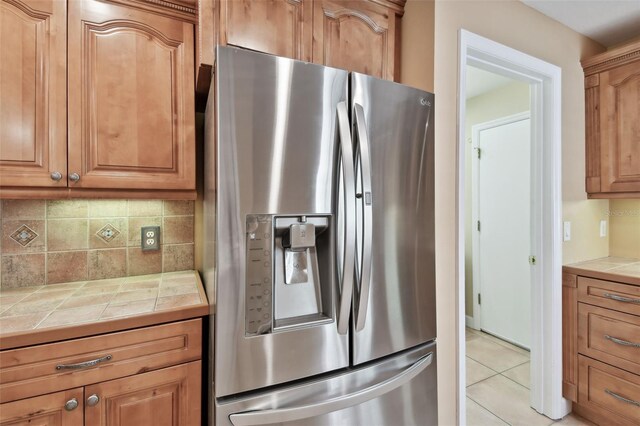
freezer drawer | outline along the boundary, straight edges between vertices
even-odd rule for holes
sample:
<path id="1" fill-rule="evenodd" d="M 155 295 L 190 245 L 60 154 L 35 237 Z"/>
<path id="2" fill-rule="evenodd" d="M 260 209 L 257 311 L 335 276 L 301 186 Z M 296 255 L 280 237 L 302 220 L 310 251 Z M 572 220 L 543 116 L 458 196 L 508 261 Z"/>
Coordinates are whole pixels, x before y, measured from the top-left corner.
<path id="1" fill-rule="evenodd" d="M 317 426 L 400 425 L 404 426 L 417 425 L 424 426 L 437 425 L 436 367 L 436 344 L 431 343 L 393 357 L 321 379 L 264 392 L 243 398 L 216 401 L 216 426 L 280 425 L 293 426 L 303 425 Z"/>

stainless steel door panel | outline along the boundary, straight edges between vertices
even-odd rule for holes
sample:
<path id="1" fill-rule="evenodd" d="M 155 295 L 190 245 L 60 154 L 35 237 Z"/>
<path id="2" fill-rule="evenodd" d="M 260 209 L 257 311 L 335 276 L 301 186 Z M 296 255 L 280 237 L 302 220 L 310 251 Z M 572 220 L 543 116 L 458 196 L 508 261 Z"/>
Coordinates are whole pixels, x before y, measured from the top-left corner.
<path id="1" fill-rule="evenodd" d="M 335 320 L 324 324 L 255 336 L 245 337 L 245 218 L 251 214 L 322 214 L 332 218 L 335 200 L 337 148 L 337 120 L 336 105 L 347 98 L 347 75 L 344 71 L 233 48 L 219 47 L 217 53 L 215 91 L 216 95 L 217 153 L 216 281 L 215 378 L 216 398 L 315 375 L 347 366 L 349 361 L 348 334 L 338 334 Z M 323 265 L 329 276 L 335 276 L 335 264 Z M 334 312 L 338 302 L 333 300 Z"/>
<path id="2" fill-rule="evenodd" d="M 402 426 L 417 425 L 424 426 L 437 425 L 436 369 L 435 344 L 428 344 L 397 356 L 366 366 L 318 380 L 227 402 L 216 404 L 216 425 L 221 426 L 280 425 L 287 426 L 309 425 L 316 426 L 342 425 L 355 426 L 395 425 Z"/>
<path id="3" fill-rule="evenodd" d="M 357 364 L 397 352 L 434 339 L 436 335 L 435 306 L 434 200 L 434 142 L 433 119 L 434 97 L 429 93 L 357 73 L 351 73 L 352 117 L 359 104 L 363 109 L 368 137 L 371 171 L 371 214 L 372 218 L 371 275 L 366 314 L 363 324 L 358 324 L 358 330 L 353 329 L 353 361 Z M 357 250 L 361 255 L 366 255 L 367 244 Z M 354 300 L 355 307 L 361 300 Z M 362 288 L 357 288 L 356 296 Z"/>

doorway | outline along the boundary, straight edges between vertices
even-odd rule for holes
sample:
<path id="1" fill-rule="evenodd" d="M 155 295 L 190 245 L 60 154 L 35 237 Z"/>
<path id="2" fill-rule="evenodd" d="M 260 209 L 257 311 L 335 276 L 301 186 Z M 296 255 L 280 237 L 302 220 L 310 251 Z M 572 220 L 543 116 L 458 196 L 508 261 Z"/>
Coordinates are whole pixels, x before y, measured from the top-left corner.
<path id="1" fill-rule="evenodd" d="M 520 324 L 519 330 L 530 330 L 529 337 L 515 337 L 519 333 L 504 327 L 500 322 L 510 322 L 509 313 L 498 315 L 498 321 L 488 326 L 502 340 L 485 332 L 483 343 L 499 340 L 503 347 L 517 342 L 518 346 L 513 346 L 514 358 L 525 357 L 516 361 L 529 362 L 525 355 L 530 353 L 521 347 L 531 347 L 529 371 L 530 373 L 528 400 L 523 401 L 534 417 L 542 414 L 552 419 L 558 419 L 569 413 L 570 403 L 562 397 L 562 348 L 561 348 L 561 141 L 560 68 L 528 55 L 464 30 L 459 31 L 459 99 L 458 99 L 458 287 L 457 288 L 458 312 L 459 423 L 466 424 L 467 305 L 471 303 L 474 314 L 470 322 L 471 328 L 485 328 L 479 303 L 474 303 L 473 293 L 469 302 L 467 282 L 467 243 L 474 235 L 468 235 L 468 203 L 473 206 L 471 195 L 465 186 L 469 173 L 466 168 L 467 146 L 470 142 L 473 148 L 473 132 L 467 129 L 467 73 L 470 66 L 524 84 L 529 92 L 528 118 L 521 120 L 509 118 L 509 113 L 497 118 L 517 122 L 510 130 L 529 133 L 529 242 L 523 241 L 526 239 L 526 225 L 506 224 L 504 217 L 480 218 L 480 235 L 483 229 L 482 220 L 487 227 L 493 226 L 497 236 L 507 229 L 514 230 L 518 225 L 525 228 L 524 233 L 517 237 L 520 247 L 513 259 L 525 252 L 524 265 L 519 265 L 518 273 L 525 276 L 529 272 L 529 325 Z M 506 185 L 512 184 L 495 170 L 483 176 L 481 141 L 478 146 L 481 158 L 477 172 L 479 182 L 483 179 L 493 188 L 489 190 L 499 199 L 508 203 L 515 193 L 522 196 L 522 187 L 509 189 L 510 196 L 499 197 L 507 193 Z M 490 272 L 501 266 L 497 255 L 504 247 L 490 241 L 484 246 L 481 238 L 476 238 L 480 255 L 487 251 L 493 263 L 484 274 L 480 267 L 478 278 L 482 303 L 488 295 L 482 294 L 488 287 L 482 287 L 484 281 L 495 279 Z M 506 149 L 508 137 L 498 134 L 507 130 L 486 119 L 483 126 L 475 127 L 481 140 L 484 131 Z M 504 372 L 498 372 L 498 380 L 514 381 Z M 477 206 L 478 214 L 484 216 L 481 202 Z M 475 324 L 476 310 L 480 324 Z M 497 290 L 489 283 L 490 292 Z M 503 206 L 488 206 L 494 208 L 506 208 Z M 519 292 L 528 291 L 520 287 Z"/>

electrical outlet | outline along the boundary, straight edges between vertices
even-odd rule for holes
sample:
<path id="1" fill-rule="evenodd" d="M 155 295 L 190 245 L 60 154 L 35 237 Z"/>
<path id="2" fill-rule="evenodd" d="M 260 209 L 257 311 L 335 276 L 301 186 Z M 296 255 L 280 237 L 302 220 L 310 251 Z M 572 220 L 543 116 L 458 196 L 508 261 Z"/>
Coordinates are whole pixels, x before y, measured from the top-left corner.
<path id="1" fill-rule="evenodd" d="M 600 223 L 600 237 L 606 237 L 607 233 L 607 221 L 605 220 L 601 220 Z"/>
<path id="2" fill-rule="evenodd" d="M 563 223 L 563 241 L 570 241 L 571 239 L 571 223 L 570 221 L 566 221 L 564 222 Z"/>
<path id="3" fill-rule="evenodd" d="M 142 226 L 141 229 L 141 249 L 144 251 L 159 250 L 160 244 L 160 226 Z"/>

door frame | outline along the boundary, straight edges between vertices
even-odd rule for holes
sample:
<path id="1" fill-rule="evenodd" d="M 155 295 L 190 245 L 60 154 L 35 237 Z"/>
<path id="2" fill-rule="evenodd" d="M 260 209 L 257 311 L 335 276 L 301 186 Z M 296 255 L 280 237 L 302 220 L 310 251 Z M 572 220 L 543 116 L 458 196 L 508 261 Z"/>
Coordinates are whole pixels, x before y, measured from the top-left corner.
<path id="1" fill-rule="evenodd" d="M 478 295 L 481 291 L 482 284 L 480 278 L 480 263 L 479 255 L 480 249 L 478 232 L 473 231 L 472 234 L 472 280 L 473 308 L 473 316 L 466 325 L 476 329 L 481 329 L 481 307 L 478 301 Z M 472 149 L 476 149 L 481 131 L 525 120 L 530 119 L 530 110 L 519 113 L 476 124 L 472 126 Z M 477 165 L 479 159 L 475 156 L 472 156 L 472 186 L 471 190 L 472 208 L 472 224 L 478 220 L 479 212 L 479 169 Z M 532 182 L 531 192 L 535 192 L 533 185 L 537 182 Z M 533 207 L 530 203 L 531 217 L 533 213 Z M 531 163 L 531 171 L 536 165 Z"/>
<path id="2" fill-rule="evenodd" d="M 561 68 L 463 29 L 459 29 L 457 163 L 457 197 L 456 216 L 457 222 L 456 287 L 458 350 L 457 370 L 458 378 L 458 418 L 461 424 L 466 424 L 465 278 L 465 167 L 466 67 L 470 65 L 530 84 L 530 99 L 532 160 L 537 166 L 532 171 L 532 180 L 540 183 L 532 195 L 532 200 L 535 210 L 532 215 L 532 253 L 537 259 L 537 266 L 532 268 L 531 285 L 531 321 L 532 327 L 531 380 L 530 403 L 535 410 L 553 419 L 558 419 L 571 412 L 571 403 L 562 397 L 562 290 L 561 281 L 562 253 L 561 122 Z"/>

